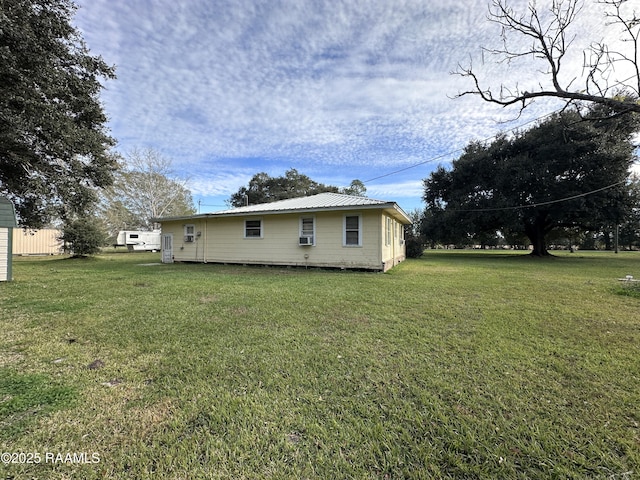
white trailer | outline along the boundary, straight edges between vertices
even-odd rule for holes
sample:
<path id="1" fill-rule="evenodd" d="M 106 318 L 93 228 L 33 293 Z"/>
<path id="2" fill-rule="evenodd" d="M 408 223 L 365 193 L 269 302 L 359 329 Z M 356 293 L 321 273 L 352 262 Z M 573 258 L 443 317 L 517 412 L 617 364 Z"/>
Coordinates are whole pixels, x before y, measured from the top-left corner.
<path id="1" fill-rule="evenodd" d="M 115 246 L 126 246 L 129 251 L 159 251 L 161 248 L 161 230 L 154 230 L 152 231 L 120 231 L 117 237 Z"/>

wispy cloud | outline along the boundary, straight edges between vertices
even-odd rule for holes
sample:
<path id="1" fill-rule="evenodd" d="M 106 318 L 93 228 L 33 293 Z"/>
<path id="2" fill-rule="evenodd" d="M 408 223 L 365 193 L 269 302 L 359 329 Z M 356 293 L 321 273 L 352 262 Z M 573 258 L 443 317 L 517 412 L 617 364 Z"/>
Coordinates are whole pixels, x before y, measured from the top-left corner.
<path id="1" fill-rule="evenodd" d="M 451 99 L 457 92 L 469 87 L 461 77 L 449 75 L 459 62 L 480 59 L 480 46 L 496 42 L 498 30 L 486 20 L 487 1 L 439 2 L 413 0 L 191 0 L 187 3 L 164 0 L 133 2 L 122 0 L 80 0 L 76 20 L 91 50 L 117 66 L 118 80 L 107 83 L 103 98 L 112 131 L 123 151 L 136 147 L 153 147 L 174 160 L 175 166 L 190 177 L 193 194 L 207 196 L 233 193 L 259 170 L 281 175 L 285 168 L 295 168 L 317 180 L 370 178 L 458 150 L 471 140 L 483 139 L 514 125 L 515 112 L 490 107 L 476 98 Z M 368 187 L 370 192 L 411 194 L 419 202 L 421 181 L 437 161 Z M 483 73 L 491 80 L 511 78 L 524 85 L 523 69 L 505 70 L 486 63 Z M 522 122 L 555 109 L 552 102 L 541 102 L 517 121 Z M 514 6 L 525 6 L 524 0 L 516 0 Z"/>

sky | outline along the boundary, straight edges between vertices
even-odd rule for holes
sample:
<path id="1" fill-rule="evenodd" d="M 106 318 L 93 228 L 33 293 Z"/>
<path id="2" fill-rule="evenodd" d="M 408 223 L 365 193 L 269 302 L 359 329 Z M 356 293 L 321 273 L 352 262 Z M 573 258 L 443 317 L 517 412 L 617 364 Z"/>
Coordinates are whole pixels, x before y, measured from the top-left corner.
<path id="1" fill-rule="evenodd" d="M 422 207 L 423 181 L 438 165 L 448 166 L 470 141 L 490 139 L 498 133 L 526 127 L 562 106 L 558 101 L 540 100 L 520 114 L 519 109 L 495 107 L 474 96 L 455 97 L 460 92 L 472 88 L 469 80 L 453 74 L 459 64 L 474 67 L 488 86 L 498 87 L 500 82 L 532 89 L 545 77 L 536 75 L 533 60 L 500 65 L 480 48 L 500 46 L 500 28 L 487 20 L 488 0 L 229 0 L 76 0 L 78 8 L 73 21 L 92 52 L 116 67 L 117 80 L 106 80 L 101 96 L 111 134 L 118 142 L 116 150 L 125 157 L 134 150 L 150 148 L 171 161 L 176 178 L 185 179 L 199 213 L 227 209 L 226 200 L 259 171 L 278 177 L 291 167 L 321 183 L 347 187 L 354 178 L 365 182 L 368 197 L 397 202 L 407 213 Z M 599 5 L 587 0 L 573 31 L 575 58 L 565 61 L 566 82 L 581 74 L 582 50 L 590 40 L 602 40 L 606 31 Z M 526 0 L 508 2 L 518 11 L 526 11 Z M 538 1 L 539 9 L 550 2 Z"/>

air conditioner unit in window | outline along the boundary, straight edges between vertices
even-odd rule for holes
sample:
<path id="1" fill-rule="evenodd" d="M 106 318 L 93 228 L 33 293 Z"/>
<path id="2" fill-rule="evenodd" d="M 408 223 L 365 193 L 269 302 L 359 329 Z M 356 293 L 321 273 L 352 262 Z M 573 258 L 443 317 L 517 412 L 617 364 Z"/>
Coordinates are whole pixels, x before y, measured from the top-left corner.
<path id="1" fill-rule="evenodd" d="M 194 235 L 185 235 L 184 238 L 184 242 L 187 243 L 193 243 L 194 241 Z"/>
<path id="2" fill-rule="evenodd" d="M 302 236 L 300 237 L 299 238 L 299 245 L 313 245 L 313 236 Z"/>

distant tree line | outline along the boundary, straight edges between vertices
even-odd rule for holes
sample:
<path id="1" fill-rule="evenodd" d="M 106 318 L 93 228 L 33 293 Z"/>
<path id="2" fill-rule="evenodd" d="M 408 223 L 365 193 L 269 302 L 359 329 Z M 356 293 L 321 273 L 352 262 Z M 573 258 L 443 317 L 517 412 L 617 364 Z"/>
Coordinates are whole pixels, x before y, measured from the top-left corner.
<path id="1" fill-rule="evenodd" d="M 328 192 L 340 193 L 349 195 L 364 196 L 366 192 L 366 186 L 359 180 L 353 180 L 348 187 L 338 187 L 317 182 L 293 168 L 288 170 L 281 176 L 273 177 L 264 172 L 257 173 L 250 180 L 247 186 L 243 186 L 235 193 L 231 195 L 228 204 L 233 207 L 238 207 L 272 202 L 285 199 L 307 196 Z"/>

